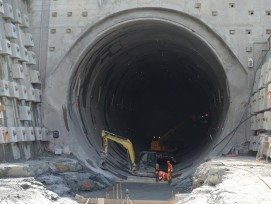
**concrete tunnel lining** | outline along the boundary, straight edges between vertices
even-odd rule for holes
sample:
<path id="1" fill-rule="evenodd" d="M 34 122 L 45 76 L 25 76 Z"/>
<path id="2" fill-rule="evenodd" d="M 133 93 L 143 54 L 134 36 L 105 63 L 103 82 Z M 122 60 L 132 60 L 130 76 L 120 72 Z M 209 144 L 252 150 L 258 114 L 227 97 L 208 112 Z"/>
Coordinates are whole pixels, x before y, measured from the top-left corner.
<path id="1" fill-rule="evenodd" d="M 192 115 L 197 119 L 206 113 L 214 118 L 212 124 L 204 124 L 199 121 L 190 122 L 177 130 L 170 145 L 178 149 L 175 153 L 181 161 L 177 160 L 177 163 L 183 161 L 185 156 L 200 154 L 202 148 L 210 148 L 210 140 L 209 136 L 211 129 L 216 129 L 221 121 L 222 112 L 227 104 L 227 98 L 224 102 L 226 88 L 225 75 L 221 66 L 217 61 L 213 53 L 202 43 L 189 32 L 163 22 L 157 22 L 153 20 L 139 20 L 132 23 L 128 23 L 115 28 L 113 32 L 101 38 L 98 42 L 84 59 L 80 78 L 83 80 L 79 100 L 82 108 L 81 113 L 85 118 L 88 129 L 97 136 L 97 132 L 91 131 L 97 126 L 96 115 L 100 115 L 100 127 L 129 138 L 134 144 L 137 155 L 141 151 L 149 149 L 152 136 L 160 136 Z M 115 144 L 111 144 L 110 154 L 113 157 L 106 162 L 117 168 L 127 162 L 119 162 L 112 164 L 112 158 L 118 160 L 125 160 L 125 152 Z M 221 93 L 221 97 L 212 104 L 213 98 L 218 89 Z M 196 129 L 202 129 L 199 131 L 192 132 Z M 157 108 L 152 109 L 156 104 Z M 211 110 L 211 107 L 218 110 Z M 138 106 L 142 107 L 141 111 Z"/>
<path id="2" fill-rule="evenodd" d="M 165 93 L 168 93 L 172 86 L 176 86 L 172 96 L 176 102 L 172 104 L 179 111 L 183 109 L 177 104 L 184 100 L 177 93 L 187 93 L 192 101 L 200 102 L 194 96 L 198 94 L 202 96 L 204 106 L 195 114 L 199 116 L 207 111 L 211 112 L 209 126 L 200 135 L 204 135 L 203 139 L 195 137 L 196 143 L 188 137 L 183 138 L 188 145 L 185 151 L 177 151 L 177 158 L 179 162 L 176 166 L 176 170 L 181 169 L 183 165 L 193 162 L 203 157 L 212 150 L 212 143 L 208 134 L 212 131 L 214 141 L 218 139 L 222 133 L 221 127 L 227 115 L 229 104 L 228 100 L 230 87 L 227 87 L 225 67 L 221 63 L 220 54 L 214 51 L 213 46 L 206 43 L 196 30 L 189 29 L 181 24 L 161 18 L 161 13 L 168 17 L 172 15 L 175 19 L 177 14 L 163 10 L 154 10 L 151 18 L 147 18 L 143 11 L 144 17 L 133 16 L 126 12 L 120 14 L 129 18 L 125 20 L 119 17 L 120 22 L 116 23 L 114 16 L 107 20 L 111 25 L 102 31 L 98 29 L 94 38 L 84 34 L 81 40 L 76 43 L 60 66 L 58 72 L 67 64 L 71 65 L 72 70 L 70 80 L 65 88 L 68 92 L 69 117 L 65 124 L 70 129 L 69 134 L 74 133 L 77 137 L 71 138 L 71 143 L 76 142 L 81 148 L 77 152 L 81 159 L 88 161 L 91 167 L 95 169 L 101 147 L 100 129 L 107 129 L 131 139 L 134 143 L 136 152 L 147 149 L 152 136 L 161 134 L 166 130 L 175 126 L 180 119 L 176 117 L 166 122 L 162 120 L 153 124 L 148 130 L 156 129 L 157 132 L 150 133 L 143 128 L 135 129 L 140 134 L 134 134 L 129 126 L 137 121 L 147 118 L 146 110 L 142 111 L 134 110 L 138 119 L 133 119 L 130 113 L 121 112 L 116 105 L 123 101 L 135 101 L 134 108 L 147 102 L 134 99 L 143 98 L 153 101 L 161 101 L 156 105 L 162 107 L 167 102 Z M 110 171 L 115 174 L 124 174 L 128 173 L 127 157 L 118 145 L 112 144 L 109 157 Z M 162 113 L 160 119 L 171 117 L 171 113 Z M 137 73 L 144 72 L 144 81 Z M 196 94 L 189 95 L 189 89 L 194 90 Z M 167 79 L 166 71 L 170 72 L 171 78 Z M 93 32 L 95 26 L 85 33 Z M 153 98 L 149 97 L 149 93 L 155 93 Z M 121 109 L 129 106 L 123 103 Z M 159 90 L 164 86 L 163 95 Z M 193 18 L 190 25 L 196 24 Z M 211 105 L 211 100 L 218 104 Z M 157 69 L 160 64 L 164 64 L 161 68 Z M 74 105 L 73 101 L 77 101 L 78 105 Z M 86 39 L 91 40 L 85 45 Z M 234 55 L 230 60 L 235 61 Z M 159 17 L 154 16 L 157 11 Z M 147 83 L 149 90 L 145 89 Z M 211 111 L 209 106 L 214 107 Z M 188 129 L 193 130 L 189 125 Z M 220 39 L 216 40 L 221 43 Z M 166 107 L 163 111 L 167 111 Z"/>

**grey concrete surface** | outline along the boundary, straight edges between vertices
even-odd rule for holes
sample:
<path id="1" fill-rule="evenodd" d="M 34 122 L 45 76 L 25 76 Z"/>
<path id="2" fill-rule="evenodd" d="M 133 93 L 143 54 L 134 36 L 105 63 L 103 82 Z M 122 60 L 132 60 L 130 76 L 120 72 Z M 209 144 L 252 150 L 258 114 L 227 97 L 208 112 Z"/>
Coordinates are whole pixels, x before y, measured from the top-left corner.
<path id="1" fill-rule="evenodd" d="M 119 191 L 119 198 L 121 198 L 121 193 L 123 199 L 126 193 L 126 189 L 128 189 L 129 194 L 129 198 L 132 200 L 168 200 L 177 193 L 175 189 L 171 186 L 167 184 L 158 184 L 138 183 L 128 183 L 124 182 L 126 183 L 121 183 L 121 191 Z M 95 191 L 90 193 L 82 194 L 86 196 L 84 197 L 99 198 L 97 197 L 106 198 L 112 198 L 116 198 L 117 194 L 116 193 L 117 186 L 115 184 L 114 189 L 114 194 L 116 195 L 113 195 L 113 187 L 110 187 L 100 191 Z"/>
<path id="2" fill-rule="evenodd" d="M 269 49 L 270 25 L 270 12 L 271 2 L 267 0 L 243 0 L 236 2 L 222 2 L 213 0 L 200 2 L 193 1 L 153 0 L 118 0 L 114 1 L 80 0 L 66 0 L 48 1 L 43 0 L 27 1 L 4 0 L 4 4 L 9 3 L 15 12 L 20 11 L 23 17 L 21 22 L 3 13 L 0 18 L 0 39 L 7 39 L 19 45 L 21 50 L 34 51 L 37 57 L 34 61 L 29 58 L 27 63 L 22 57 L 17 60 L 13 53 L 5 55 L 1 50 L 0 63 L 0 79 L 9 82 L 14 82 L 21 87 L 25 86 L 18 96 L 11 96 L 4 91 L 2 82 L 0 101 L 6 110 L 0 112 L 1 141 L 0 148 L 0 160 L 4 161 L 35 158 L 43 151 L 59 149 L 68 154 L 73 153 L 85 163 L 89 168 L 112 178 L 129 175 L 129 165 L 123 152 L 115 144 L 109 159 L 111 167 L 109 172 L 99 169 L 97 165 L 100 156 L 101 142 L 100 129 L 116 126 L 120 132 L 125 132 L 129 127 L 118 118 L 128 113 L 114 114 L 119 110 L 119 106 L 128 107 L 128 102 L 119 103 L 125 95 L 123 91 L 126 86 L 124 82 L 129 82 L 132 72 L 126 75 L 126 65 L 134 64 L 130 70 L 136 70 L 136 66 L 142 67 L 144 63 L 138 59 L 154 61 L 158 65 L 160 57 L 152 58 L 153 50 L 157 50 L 154 45 L 147 48 L 139 46 L 162 36 L 166 44 L 172 40 L 173 44 L 179 44 L 174 49 L 168 48 L 164 51 L 179 50 L 178 59 L 186 52 L 192 60 L 185 63 L 191 66 L 195 63 L 200 65 L 197 73 L 203 73 L 202 78 L 206 79 L 211 86 L 210 96 L 219 99 L 223 90 L 224 104 L 215 109 L 215 119 L 212 128 L 216 128 L 216 133 L 207 139 L 206 143 L 186 157 L 179 157 L 180 162 L 176 166 L 176 174 L 180 175 L 186 166 L 196 167 L 200 162 L 222 153 L 227 153 L 232 147 L 249 140 L 252 133 L 249 120 L 236 129 L 241 120 L 250 116 L 249 104 L 250 94 L 260 90 L 252 91 L 252 85 L 258 86 L 259 77 L 254 80 L 256 69 L 261 69 L 262 59 Z M 4 25 L 11 22 L 16 27 L 16 36 L 10 37 L 7 33 Z M 23 66 L 23 76 L 15 78 L 12 68 L 16 64 Z M 24 35 L 33 33 L 34 46 L 25 45 Z M 57 140 L 40 128 L 59 131 L 60 136 Z M 113 103 L 112 113 L 105 108 L 109 100 Z M 23 116 L 20 106 L 30 114 L 26 120 Z M 110 68 L 113 62 L 119 65 L 111 73 Z M 9 133 L 9 141 L 4 141 L 7 129 Z M 149 77 L 155 73 L 155 69 L 149 69 Z M 37 97 L 31 96 L 32 91 L 37 91 Z M 256 110 L 253 114 L 261 113 L 265 110 Z M 31 20 L 26 23 L 24 14 Z M 254 66 L 248 67 L 251 58 Z M 42 106 L 40 102 L 40 94 L 42 90 Z M 131 49 L 137 46 L 144 49 Z M 142 146 L 138 140 L 135 145 Z M 50 147 L 47 145 L 50 136 Z M 113 83 L 105 84 L 105 80 Z M 122 88 L 118 89 L 119 81 Z M 121 81 L 122 73 L 125 78 Z M 27 136 L 23 136 L 24 129 Z M 121 119 L 126 121 L 126 116 Z"/>
<path id="3" fill-rule="evenodd" d="M 191 37 L 191 30 L 193 30 L 194 40 L 199 40 L 199 43 L 204 43 L 209 51 L 206 57 L 219 60 L 209 61 L 215 65 L 221 63 L 221 67 L 215 71 L 217 72 L 216 77 L 222 77 L 225 72 L 224 90 L 229 90 L 224 94 L 229 96 L 229 107 L 227 111 L 220 112 L 218 121 L 220 121 L 219 129 L 217 134 L 216 141 L 228 134 L 231 129 L 241 120 L 242 114 L 245 110 L 240 104 L 244 103 L 248 100 L 247 72 L 233 53 L 219 35 L 212 30 L 204 23 L 188 15 L 181 12 L 175 12 L 161 8 L 157 9 L 149 8 L 137 8 L 132 10 L 120 12 L 105 19 L 90 27 L 80 37 L 60 63 L 55 63 L 53 70 L 49 71 L 48 79 L 51 83 L 46 90 L 44 94 L 44 101 L 47 107 L 43 110 L 55 110 L 49 112 L 44 119 L 45 124 L 53 129 L 58 129 L 63 137 L 59 139 L 64 141 L 67 135 L 77 135 L 77 138 L 69 137 L 72 140 L 65 140 L 75 145 L 70 145 L 74 153 L 79 157 L 83 159 L 88 159 L 88 155 L 92 155 L 91 168 L 96 168 L 96 162 L 99 157 L 99 152 L 101 148 L 100 130 L 105 126 L 103 110 L 101 105 L 93 103 L 91 113 L 89 108 L 80 110 L 74 103 L 80 97 L 87 98 L 85 103 L 89 103 L 94 93 L 97 97 L 97 92 L 93 93 L 90 90 L 97 90 L 103 80 L 99 81 L 95 79 L 99 76 L 104 78 L 106 72 L 100 72 L 97 67 L 90 81 L 86 74 L 88 61 L 87 53 L 90 54 L 100 47 L 92 46 L 100 39 L 94 36 L 102 36 L 112 32 L 116 28 L 121 28 L 138 22 L 138 19 L 152 19 L 155 21 L 175 26 L 179 29 L 184 30 L 182 35 Z M 201 160 L 209 154 L 212 147 L 211 145 L 200 151 L 197 155 L 193 154 L 196 158 L 191 158 L 191 160 Z M 245 140 L 245 129 L 238 129 L 237 135 L 238 141 Z M 115 161 L 111 159 L 113 166 L 119 166 L 119 161 L 123 161 L 123 156 L 119 154 L 112 156 L 119 159 Z M 78 94 L 83 93 L 83 84 L 90 88 L 87 94 Z M 215 149 L 214 153 L 219 152 L 227 140 Z M 91 117 L 95 118 L 96 124 L 91 123 Z M 191 43 L 187 46 L 193 46 L 197 49 L 197 45 Z M 113 171 L 120 172 L 118 169 L 113 167 Z M 70 91 L 72 81 L 74 90 Z M 61 94 L 66 94 L 62 97 L 56 97 Z M 211 53 L 215 53 L 215 57 L 211 57 Z M 71 117 L 67 117 L 69 109 Z M 75 148 L 78 144 L 81 148 Z M 101 99 L 105 100 L 103 94 Z M 48 59 L 52 59 L 49 54 Z M 215 78 L 210 78 L 210 80 L 215 80 Z M 221 79 L 218 83 L 223 83 Z M 78 107 L 83 107 L 82 103 Z M 81 89 L 75 88 L 76 87 L 82 87 Z M 58 120 L 60 123 L 53 122 Z M 88 135 L 87 139 L 84 134 Z M 72 73 L 76 73 L 75 77 Z M 67 104 L 74 104 L 70 106 Z M 110 63 L 110 61 L 105 62 Z"/>

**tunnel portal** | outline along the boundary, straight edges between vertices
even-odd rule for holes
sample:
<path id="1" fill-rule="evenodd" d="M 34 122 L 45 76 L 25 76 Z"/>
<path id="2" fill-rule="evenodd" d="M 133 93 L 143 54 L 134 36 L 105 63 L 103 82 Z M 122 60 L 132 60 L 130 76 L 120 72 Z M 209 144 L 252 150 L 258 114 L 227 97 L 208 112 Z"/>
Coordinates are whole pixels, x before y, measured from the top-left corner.
<path id="1" fill-rule="evenodd" d="M 100 130 L 104 129 L 128 138 L 133 142 L 137 156 L 140 151 L 149 149 L 153 137 L 163 137 L 170 129 L 174 130 L 165 142 L 168 147 L 175 150 L 174 154 L 177 159 L 177 165 L 193 163 L 193 159 L 201 155 L 203 151 L 212 149 L 217 135 L 219 135 L 219 127 L 224 121 L 228 105 L 228 97 L 226 77 L 224 70 L 213 50 L 202 39 L 186 28 L 172 23 L 155 20 L 139 20 L 116 25 L 100 35 L 95 42 L 88 46 L 87 52 L 82 56 L 72 80 L 72 90 L 77 93 L 79 103 L 78 110 L 88 140 L 99 153 L 101 146 Z M 126 159 L 125 152 L 119 145 L 111 144 L 111 159 L 109 159 L 112 169 L 117 169 L 121 172 L 127 170 L 124 160 Z M 75 89 L 77 82 L 80 77 L 80 87 Z"/>

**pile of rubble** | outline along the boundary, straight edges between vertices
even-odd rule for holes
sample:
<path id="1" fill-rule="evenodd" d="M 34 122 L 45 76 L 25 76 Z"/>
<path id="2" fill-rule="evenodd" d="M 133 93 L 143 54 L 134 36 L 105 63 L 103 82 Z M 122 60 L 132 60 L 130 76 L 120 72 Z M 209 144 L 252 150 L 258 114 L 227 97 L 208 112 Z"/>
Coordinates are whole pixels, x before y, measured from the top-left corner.
<path id="1" fill-rule="evenodd" d="M 49 189 L 55 192 L 59 195 L 70 194 L 74 196 L 77 193 L 81 191 L 92 191 L 99 190 L 111 185 L 110 181 L 100 174 L 91 171 L 86 168 L 78 161 L 74 159 L 64 159 L 62 158 L 58 160 L 50 161 L 48 167 L 48 172 L 41 175 L 36 178 L 39 181 L 45 185 Z"/>
<path id="2" fill-rule="evenodd" d="M 193 178 L 193 187 L 194 189 L 189 196 L 181 199 L 176 203 L 181 204 L 212 204 L 221 203 L 225 204 L 240 203 L 252 204 L 259 203 L 270 203 L 271 181 L 271 164 L 261 161 L 257 161 L 252 157 L 248 158 L 242 157 L 237 157 L 235 158 L 220 158 L 217 160 L 206 162 L 199 166 L 196 171 Z"/>
<path id="3" fill-rule="evenodd" d="M 74 158 L 60 157 L 44 157 L 38 160 L 12 164 L 8 163 L 4 163 L 0 164 L 0 177 L 1 181 L 0 190 L 0 204 L 17 203 L 26 203 L 30 204 L 39 201 L 39 203 L 77 203 L 74 199 L 76 194 L 83 192 L 88 192 L 102 189 L 112 185 L 112 181 L 109 180 L 102 175 L 88 169 L 80 162 Z"/>

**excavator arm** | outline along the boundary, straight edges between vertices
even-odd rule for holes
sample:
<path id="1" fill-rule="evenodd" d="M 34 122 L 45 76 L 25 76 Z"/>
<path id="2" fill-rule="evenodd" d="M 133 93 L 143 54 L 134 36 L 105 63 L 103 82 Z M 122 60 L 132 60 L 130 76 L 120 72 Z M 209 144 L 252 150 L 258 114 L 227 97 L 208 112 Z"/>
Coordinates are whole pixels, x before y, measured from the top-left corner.
<path id="1" fill-rule="evenodd" d="M 166 141 L 173 135 L 174 135 L 177 130 L 181 127 L 188 123 L 193 117 L 191 116 L 181 121 L 174 127 L 170 129 L 160 137 L 156 140 L 152 140 L 151 146 L 150 150 L 153 151 L 169 151 L 169 149 L 164 145 L 165 141 Z"/>
<path id="2" fill-rule="evenodd" d="M 104 156 L 107 156 L 108 152 L 108 141 L 111 140 L 122 145 L 125 149 L 127 149 L 132 165 L 132 173 L 135 173 L 136 169 L 135 156 L 134 150 L 132 142 L 128 139 L 114 134 L 104 130 L 103 129 L 101 135 L 103 139 L 103 152 Z"/>

